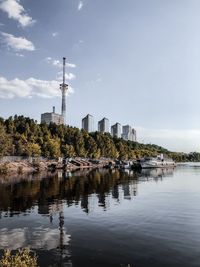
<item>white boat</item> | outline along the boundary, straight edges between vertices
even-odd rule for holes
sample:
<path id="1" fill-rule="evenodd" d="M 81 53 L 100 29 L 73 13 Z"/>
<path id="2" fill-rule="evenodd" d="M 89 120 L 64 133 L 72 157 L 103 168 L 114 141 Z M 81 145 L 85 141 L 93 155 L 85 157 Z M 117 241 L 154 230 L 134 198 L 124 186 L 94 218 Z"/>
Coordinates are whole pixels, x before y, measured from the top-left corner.
<path id="1" fill-rule="evenodd" d="M 132 161 L 125 161 L 122 163 L 122 167 L 120 168 L 125 169 L 130 169 L 128 170 L 132 169 L 133 163 Z"/>
<path id="2" fill-rule="evenodd" d="M 142 168 L 162 168 L 175 167 L 176 165 L 176 164 L 172 159 L 166 158 L 163 157 L 163 154 L 162 154 L 155 157 L 148 157 L 140 160 L 141 169 Z"/>

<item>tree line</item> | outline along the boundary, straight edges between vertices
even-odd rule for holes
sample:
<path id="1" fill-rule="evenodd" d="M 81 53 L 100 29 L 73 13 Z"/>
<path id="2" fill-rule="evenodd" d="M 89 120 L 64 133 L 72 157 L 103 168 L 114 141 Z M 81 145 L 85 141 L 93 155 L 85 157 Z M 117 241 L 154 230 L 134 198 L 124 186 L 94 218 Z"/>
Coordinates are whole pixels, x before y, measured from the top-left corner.
<path id="1" fill-rule="evenodd" d="M 14 117 L 10 117 L 7 119 L 0 118 L 0 156 L 16 155 L 17 156 L 42 156 L 46 158 L 71 157 L 85 157 L 98 159 L 98 158 L 103 157 L 117 159 L 137 159 L 146 156 L 155 156 L 161 153 L 167 155 L 177 161 L 200 161 L 200 153 L 195 152 L 187 154 L 183 153 L 171 152 L 164 148 L 163 147 L 151 144 L 143 144 L 136 142 L 126 141 L 121 138 L 112 137 L 108 132 L 103 134 L 98 132 L 89 133 L 72 126 L 58 125 L 52 123 L 48 125 L 44 123 L 39 124 L 34 120 L 27 117 L 14 115 Z"/>

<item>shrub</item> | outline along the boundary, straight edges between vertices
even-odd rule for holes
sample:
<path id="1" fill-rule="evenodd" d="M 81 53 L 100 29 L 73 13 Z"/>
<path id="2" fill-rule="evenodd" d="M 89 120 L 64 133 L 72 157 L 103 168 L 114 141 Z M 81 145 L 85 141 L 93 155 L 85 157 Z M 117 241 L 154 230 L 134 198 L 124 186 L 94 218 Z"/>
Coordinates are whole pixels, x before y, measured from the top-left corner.
<path id="1" fill-rule="evenodd" d="M 2 258 L 0 261 L 0 267 L 38 267 L 37 260 L 35 254 L 30 255 L 30 250 L 26 248 L 25 249 L 19 250 L 17 251 L 15 255 L 12 254 L 10 250 L 5 250 Z"/>

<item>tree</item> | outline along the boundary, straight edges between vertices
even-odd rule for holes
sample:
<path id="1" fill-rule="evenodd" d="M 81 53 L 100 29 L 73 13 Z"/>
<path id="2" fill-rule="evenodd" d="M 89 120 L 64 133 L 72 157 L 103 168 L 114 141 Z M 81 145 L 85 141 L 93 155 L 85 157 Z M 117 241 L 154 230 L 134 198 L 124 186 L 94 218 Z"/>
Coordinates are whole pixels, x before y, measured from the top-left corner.
<path id="1" fill-rule="evenodd" d="M 0 125 L 0 156 L 4 156 L 12 154 L 12 140 L 10 135 L 6 133 L 5 127 L 1 124 Z"/>
<path id="2" fill-rule="evenodd" d="M 26 147 L 25 151 L 26 155 L 35 157 L 39 157 L 41 155 L 41 151 L 40 146 L 36 143 L 29 143 Z"/>
<path id="3" fill-rule="evenodd" d="M 82 133 L 83 132 L 78 132 L 76 136 L 75 137 L 75 141 L 74 145 L 75 149 L 77 155 L 81 157 L 85 157 L 87 153 L 85 149 L 84 139 Z"/>
<path id="4" fill-rule="evenodd" d="M 100 155 L 97 154 L 101 151 L 97 149 L 97 146 L 93 138 L 89 135 L 88 134 L 85 138 L 85 149 L 87 152 L 87 157 L 92 158 L 96 158 Z"/>
<path id="5" fill-rule="evenodd" d="M 146 156 L 155 156 L 158 154 L 163 153 L 174 159 L 176 161 L 200 161 L 200 153 L 194 152 L 188 154 L 184 153 L 171 152 L 164 148 L 153 144 L 142 144 L 130 141 L 126 141 L 120 138 L 113 137 L 107 133 L 102 134 L 98 132 L 88 133 L 86 131 L 73 127 L 62 125 L 57 125 L 53 123 L 49 125 L 45 124 L 46 123 L 38 124 L 35 120 L 22 116 L 18 116 L 16 115 L 5 120 L 0 117 L 0 156 L 13 155 L 25 156 L 26 155 L 37 156 L 41 155 L 45 157 L 56 158 L 62 155 L 66 157 L 73 157 L 75 156 L 97 158 L 102 157 L 125 159 L 134 159 Z"/>
<path id="6" fill-rule="evenodd" d="M 44 143 L 42 153 L 43 156 L 49 158 L 57 158 L 61 156 L 60 144 L 60 140 L 58 139 L 51 139 L 53 138 L 50 139 L 46 142 Z"/>
<path id="7" fill-rule="evenodd" d="M 71 158 L 76 156 L 76 154 L 73 146 L 71 145 L 66 144 L 62 146 L 62 153 L 64 157 L 68 157 Z"/>

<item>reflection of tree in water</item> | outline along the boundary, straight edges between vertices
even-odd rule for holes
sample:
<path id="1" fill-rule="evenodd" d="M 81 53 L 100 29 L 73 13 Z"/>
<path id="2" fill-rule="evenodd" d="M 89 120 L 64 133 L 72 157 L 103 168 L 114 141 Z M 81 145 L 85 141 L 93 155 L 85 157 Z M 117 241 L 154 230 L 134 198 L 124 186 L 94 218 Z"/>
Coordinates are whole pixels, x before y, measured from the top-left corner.
<path id="1" fill-rule="evenodd" d="M 3 216 L 13 216 L 22 212 L 28 212 L 37 205 L 39 214 L 48 215 L 51 223 L 56 222 L 56 229 L 48 226 L 40 229 L 36 228 L 32 228 L 33 232 L 29 240 L 25 241 L 32 243 L 34 249 L 34 244 L 40 259 L 42 259 L 45 252 L 41 248 L 48 244 L 49 248 L 48 260 L 51 261 L 52 266 L 72 266 L 72 256 L 70 248 L 71 237 L 67 232 L 65 227 L 64 206 L 80 205 L 84 212 L 89 213 L 98 206 L 102 207 L 105 211 L 109 207 L 111 197 L 114 202 L 120 204 L 121 200 L 128 201 L 137 196 L 138 182 L 153 180 L 159 181 L 165 176 L 171 176 L 173 172 L 162 170 L 143 171 L 139 173 L 133 172 L 122 172 L 118 170 L 108 170 L 104 169 L 100 171 L 96 170 L 73 173 L 69 175 L 60 173 L 46 177 L 37 176 L 27 179 L 18 180 L 12 183 L 6 183 L 0 184 L 0 218 Z M 5 229 L 2 233 L 2 240 L 5 240 L 4 236 L 8 236 L 8 240 L 12 240 L 9 236 L 12 237 L 13 232 Z M 37 242 L 33 243 L 36 235 L 39 246 L 37 248 Z"/>
<path id="2" fill-rule="evenodd" d="M 0 211 L 9 212 L 9 216 L 12 216 L 17 213 L 30 211 L 34 206 L 38 206 L 38 213 L 43 214 L 51 214 L 51 209 L 55 209 L 59 213 L 59 205 L 64 201 L 68 206 L 80 204 L 83 210 L 88 213 L 90 210 L 89 208 L 92 196 L 98 199 L 98 206 L 102 206 L 105 210 L 108 203 L 109 205 L 109 198 L 110 196 L 118 202 L 122 199 L 132 199 L 137 193 L 138 178 L 141 181 L 146 181 L 149 179 L 160 179 L 164 176 L 173 174 L 171 172 L 157 171 L 142 171 L 141 173 L 131 172 L 122 172 L 118 170 L 109 170 L 103 169 L 100 171 L 97 170 L 77 172 L 68 176 L 67 174 L 61 175 L 55 175 L 45 178 L 42 177 L 35 179 L 22 180 L 17 183 L 1 184 L 0 187 L 0 193 L 1 197 L 0 202 Z"/>

